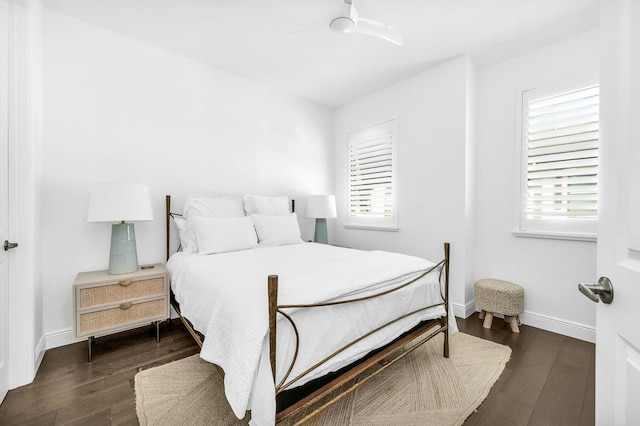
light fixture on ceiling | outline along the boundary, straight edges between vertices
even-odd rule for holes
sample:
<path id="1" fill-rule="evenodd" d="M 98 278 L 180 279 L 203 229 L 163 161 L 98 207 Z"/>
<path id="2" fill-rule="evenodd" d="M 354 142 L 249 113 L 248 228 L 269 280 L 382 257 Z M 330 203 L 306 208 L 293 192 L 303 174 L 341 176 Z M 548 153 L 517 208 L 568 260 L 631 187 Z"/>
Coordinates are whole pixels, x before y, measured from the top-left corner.
<path id="1" fill-rule="evenodd" d="M 382 22 L 360 17 L 357 12 L 352 0 L 344 0 L 342 7 L 342 11 L 341 15 L 333 19 L 330 23 L 330 28 L 334 33 L 343 34 L 361 34 L 381 38 L 399 46 L 403 46 L 403 37 L 400 31 Z"/>
<path id="2" fill-rule="evenodd" d="M 360 17 L 356 9 L 353 4 L 353 0 L 343 0 L 340 11 L 329 23 L 329 28 L 335 33 L 340 35 L 349 34 L 358 34 L 376 37 L 390 42 L 399 46 L 403 45 L 403 37 L 399 30 L 384 23 L 369 19 Z M 292 30 L 284 31 L 281 33 L 291 33 L 315 27 L 322 27 L 326 28 L 326 20 L 325 22 L 306 25 Z"/>

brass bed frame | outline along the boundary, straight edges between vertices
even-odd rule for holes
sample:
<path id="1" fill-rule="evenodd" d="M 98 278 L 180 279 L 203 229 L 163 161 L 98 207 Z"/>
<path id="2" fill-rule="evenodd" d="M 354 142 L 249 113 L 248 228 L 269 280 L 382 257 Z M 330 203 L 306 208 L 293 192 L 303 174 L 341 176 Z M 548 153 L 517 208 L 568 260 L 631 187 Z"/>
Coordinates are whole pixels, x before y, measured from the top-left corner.
<path id="1" fill-rule="evenodd" d="M 444 243 L 444 259 L 414 279 L 397 287 L 370 296 L 317 304 L 300 304 L 278 305 L 278 275 L 267 276 L 269 324 L 269 348 L 270 364 L 276 392 L 276 396 L 280 396 L 297 381 L 335 356 L 369 336 L 382 329 L 415 313 L 437 306 L 445 306 L 445 314 L 439 318 L 422 322 L 383 348 L 373 351 L 361 360 L 340 370 L 339 374 L 333 374 L 331 379 L 312 387 L 309 392 L 292 404 L 279 411 L 276 415 L 276 423 L 291 418 L 312 406 L 330 393 L 346 384 L 355 377 L 360 376 L 358 381 L 347 388 L 315 410 L 308 417 L 320 411 L 362 385 L 379 373 L 440 333 L 444 333 L 443 356 L 449 358 L 449 337 L 448 314 L 450 243 Z M 309 308 L 353 303 L 389 294 L 414 283 L 424 276 L 434 271 L 439 271 L 440 291 L 443 302 L 423 307 L 407 313 L 378 327 L 363 335 L 321 360 L 299 375 L 287 381 L 296 361 L 299 344 L 299 334 L 294 320 L 287 314 L 286 309 Z M 276 354 L 277 318 L 278 314 L 286 319 L 294 331 L 296 342 L 294 355 L 286 373 L 280 382 L 276 383 Z M 171 303 L 183 323 L 201 348 L 205 337 L 194 329 L 190 321 L 181 314 L 179 306 L 171 290 Z M 182 215 L 171 211 L 171 195 L 166 195 L 166 255 L 168 260 L 170 253 L 170 227 L 171 217 Z M 295 211 L 295 202 L 292 200 L 292 210 Z"/>

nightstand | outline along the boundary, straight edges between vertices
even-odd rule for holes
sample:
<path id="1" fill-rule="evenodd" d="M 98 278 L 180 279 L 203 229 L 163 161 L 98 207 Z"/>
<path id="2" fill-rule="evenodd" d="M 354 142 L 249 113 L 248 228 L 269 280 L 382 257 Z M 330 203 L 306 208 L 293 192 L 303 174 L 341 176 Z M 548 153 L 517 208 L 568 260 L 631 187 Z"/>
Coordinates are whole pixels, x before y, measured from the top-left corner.
<path id="1" fill-rule="evenodd" d="M 96 336 L 106 335 L 154 322 L 156 326 L 156 339 L 159 343 L 159 325 L 161 321 L 169 318 L 169 293 L 168 272 L 162 264 L 142 266 L 138 271 L 132 273 L 116 275 L 111 275 L 104 271 L 83 272 L 78 274 L 73 286 L 74 304 L 74 313 L 73 330 L 76 338 L 88 337 L 88 361 L 92 361 L 92 345 Z"/>

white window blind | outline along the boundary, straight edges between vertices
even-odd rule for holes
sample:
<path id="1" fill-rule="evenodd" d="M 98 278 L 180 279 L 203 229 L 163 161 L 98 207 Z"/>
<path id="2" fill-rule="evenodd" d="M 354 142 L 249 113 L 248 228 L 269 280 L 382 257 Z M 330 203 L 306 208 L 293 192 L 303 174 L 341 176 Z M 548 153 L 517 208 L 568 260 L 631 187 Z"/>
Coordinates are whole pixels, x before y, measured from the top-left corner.
<path id="1" fill-rule="evenodd" d="M 525 93 L 523 105 L 523 136 L 526 152 L 524 158 L 526 170 L 524 177 L 523 218 L 527 223 L 523 227 L 530 227 L 530 221 L 557 222 L 564 223 L 580 221 L 596 222 L 598 215 L 598 155 L 599 133 L 599 86 L 595 85 L 577 90 L 543 97 L 536 97 L 536 92 Z M 571 231 L 570 226 L 564 230 Z"/>
<path id="2" fill-rule="evenodd" d="M 349 185 L 348 186 L 349 200 L 347 225 L 380 228 L 397 228 L 397 203 L 396 190 L 397 186 L 395 165 L 396 159 L 396 120 L 386 122 L 357 131 L 348 134 Z"/>

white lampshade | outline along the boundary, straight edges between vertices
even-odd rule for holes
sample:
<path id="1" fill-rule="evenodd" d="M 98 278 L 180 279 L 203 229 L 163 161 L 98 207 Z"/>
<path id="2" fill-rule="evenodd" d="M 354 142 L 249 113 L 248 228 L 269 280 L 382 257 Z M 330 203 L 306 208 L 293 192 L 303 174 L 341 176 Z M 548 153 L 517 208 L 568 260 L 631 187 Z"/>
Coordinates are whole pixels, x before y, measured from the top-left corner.
<path id="1" fill-rule="evenodd" d="M 89 206 L 87 222 L 115 222 L 130 221 L 128 222 L 153 220 L 153 216 L 149 191 L 147 185 L 137 184 L 106 183 L 95 185 L 92 189 Z"/>
<path id="2" fill-rule="evenodd" d="M 307 201 L 306 216 L 309 218 L 336 218 L 337 216 L 335 197 L 334 195 L 310 195 Z"/>

